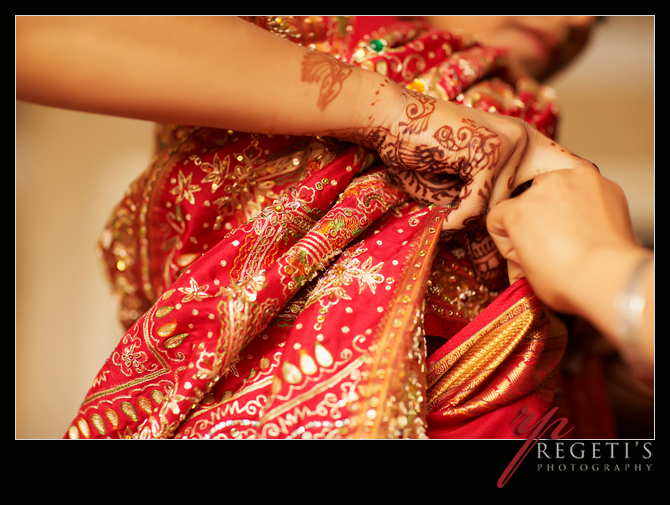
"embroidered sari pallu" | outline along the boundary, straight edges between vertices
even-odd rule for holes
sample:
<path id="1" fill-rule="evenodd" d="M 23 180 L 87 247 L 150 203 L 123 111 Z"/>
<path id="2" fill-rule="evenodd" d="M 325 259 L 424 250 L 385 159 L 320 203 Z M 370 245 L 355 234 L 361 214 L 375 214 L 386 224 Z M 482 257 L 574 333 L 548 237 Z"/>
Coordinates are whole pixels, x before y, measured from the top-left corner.
<path id="1" fill-rule="evenodd" d="M 103 366 L 65 437 L 72 438 L 413 438 L 448 437 L 485 438 L 520 437 L 513 425 L 523 406 L 540 415 L 549 409 L 553 395 L 550 375 L 565 347 L 565 335 L 557 331 L 524 280 L 498 293 L 501 279 L 485 279 L 483 267 L 493 254 L 484 230 L 464 231 L 441 243 L 439 234 L 449 209 L 418 203 L 393 184 L 377 156 L 365 148 L 327 138 L 276 137 L 201 128 L 163 127 L 157 134 L 157 156 L 148 170 L 130 187 L 102 236 L 101 252 L 120 297 L 126 333 Z M 553 104 L 539 100 L 540 87 L 515 88 L 498 80 L 475 86 L 500 63 L 499 53 L 483 49 L 458 34 L 425 32 L 413 26 L 395 52 L 376 52 L 353 44 L 349 60 L 378 72 L 386 60 L 387 74 L 416 89 L 419 81 L 455 95 L 448 98 L 521 116 L 546 130 L 555 118 Z M 436 62 L 404 77 L 393 75 L 389 61 L 401 57 L 421 58 L 428 51 Z M 437 36 L 443 52 L 435 59 L 433 43 Z"/>

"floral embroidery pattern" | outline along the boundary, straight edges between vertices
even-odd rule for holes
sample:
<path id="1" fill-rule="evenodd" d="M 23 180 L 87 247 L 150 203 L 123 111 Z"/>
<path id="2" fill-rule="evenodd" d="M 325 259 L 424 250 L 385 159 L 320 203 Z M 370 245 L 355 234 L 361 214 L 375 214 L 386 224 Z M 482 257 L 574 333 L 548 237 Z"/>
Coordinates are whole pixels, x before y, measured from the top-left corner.
<path id="1" fill-rule="evenodd" d="M 199 186 L 191 184 L 192 173 L 187 176 L 186 177 L 180 169 L 178 176 L 178 185 L 171 190 L 170 193 L 177 196 L 176 203 L 186 200 L 191 204 L 195 204 L 194 193 L 202 190 Z"/>
<path id="2" fill-rule="evenodd" d="M 129 377 L 135 374 L 141 374 L 146 371 L 151 371 L 156 369 L 155 365 L 147 367 L 145 365 L 148 361 L 147 353 L 143 350 L 142 342 L 138 337 L 127 334 L 122 341 L 123 346 L 120 351 L 116 351 L 111 355 L 111 360 L 114 365 L 118 366 L 120 370 L 125 376 Z"/>
<path id="3" fill-rule="evenodd" d="M 195 280 L 196 279 L 190 278 L 190 287 L 182 287 L 178 288 L 178 291 L 187 295 L 182 298 L 182 303 L 186 303 L 192 301 L 200 301 L 209 296 L 206 291 L 209 289 L 209 285 L 199 286 Z"/>
<path id="4" fill-rule="evenodd" d="M 496 265 L 488 244 L 471 233 L 437 244 L 444 210 L 414 201 L 396 187 L 374 153 L 334 139 L 262 135 L 224 130 L 163 125 L 156 131 L 156 155 L 149 168 L 129 188 L 101 237 L 100 250 L 121 301 L 121 316 L 128 329 L 97 377 L 68 432 L 68 437 L 201 438 L 330 438 L 354 437 L 422 438 L 428 431 L 425 324 L 461 321 L 465 324 L 477 316 L 497 294 L 481 282 Z M 279 31 L 290 40 L 337 53 L 341 59 L 381 73 L 419 93 L 515 115 L 530 120 L 543 132 L 552 125 L 553 106 L 540 89 L 524 88 L 522 96 L 501 82 L 473 93 L 466 89 L 497 66 L 497 53 L 478 46 L 460 34 L 429 32 L 419 22 L 405 23 L 361 44 L 343 45 L 351 34 L 344 18 L 293 19 L 256 17 L 255 22 Z M 499 406 L 515 399 L 517 362 L 512 361 L 491 372 L 500 387 L 482 390 L 481 397 Z M 537 351 L 544 334 L 537 332 L 524 345 Z M 449 413 L 457 422 L 468 417 L 469 406 Z M 452 381 L 449 370 L 439 380 Z M 511 345 L 505 355 L 518 356 Z"/>
<path id="5" fill-rule="evenodd" d="M 201 163 L 200 167 L 207 175 L 202 179 L 201 183 L 211 183 L 211 192 L 213 193 L 220 187 L 227 176 L 230 160 L 230 154 L 226 155 L 222 161 L 216 152 L 212 163 Z M 193 158 L 197 160 L 197 157 Z"/>
<path id="6" fill-rule="evenodd" d="M 357 257 L 364 253 L 367 249 L 359 245 L 354 251 L 349 250 L 345 251 L 340 259 L 321 278 L 305 303 L 305 307 L 317 302 L 326 307 L 335 303 L 340 299 L 351 300 L 344 288 L 357 280 L 359 288 L 358 293 L 362 293 L 366 286 L 374 295 L 377 285 L 384 283 L 384 276 L 379 273 L 385 263 L 381 262 L 372 267 L 373 259 L 371 255 L 362 265 Z"/>

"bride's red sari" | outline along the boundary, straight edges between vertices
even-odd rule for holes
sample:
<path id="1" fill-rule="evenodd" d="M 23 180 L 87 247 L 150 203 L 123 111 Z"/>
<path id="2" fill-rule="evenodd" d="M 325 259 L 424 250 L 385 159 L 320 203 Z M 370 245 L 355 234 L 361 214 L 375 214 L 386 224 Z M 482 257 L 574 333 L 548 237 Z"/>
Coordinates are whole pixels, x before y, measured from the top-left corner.
<path id="1" fill-rule="evenodd" d="M 473 229 L 440 239 L 441 226 L 450 209 L 419 204 L 393 185 L 375 152 L 330 138 L 274 136 L 204 128 L 163 125 L 157 128 L 155 158 L 147 170 L 131 185 L 103 232 L 99 249 L 120 302 L 120 316 L 128 330 L 100 370 L 66 436 L 70 438 L 423 438 L 525 438 L 514 425 L 522 408 L 542 416 L 551 406 L 553 387 L 550 375 L 563 353 L 566 335 L 550 319 L 524 280 L 508 287 L 503 263 L 484 229 Z M 479 46 L 464 33 L 431 31 L 419 22 L 403 22 L 380 31 L 378 18 L 256 18 L 249 21 L 290 39 L 385 75 L 415 90 L 474 107 L 522 118 L 552 137 L 557 110 L 549 90 L 531 82 L 505 83 L 503 53 Z"/>

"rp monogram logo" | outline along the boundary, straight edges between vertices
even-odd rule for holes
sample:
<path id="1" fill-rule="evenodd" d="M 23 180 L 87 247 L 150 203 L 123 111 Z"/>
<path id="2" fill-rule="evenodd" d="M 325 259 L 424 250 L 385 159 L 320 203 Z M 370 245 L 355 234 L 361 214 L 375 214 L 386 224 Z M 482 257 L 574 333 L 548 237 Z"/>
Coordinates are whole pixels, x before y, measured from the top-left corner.
<path id="1" fill-rule="evenodd" d="M 540 438 L 547 438 L 543 435 L 550 430 L 552 426 L 556 425 L 551 433 L 550 438 L 556 440 L 563 438 L 573 429 L 573 427 L 562 433 L 560 432 L 566 427 L 568 420 L 565 418 L 560 418 L 549 424 L 547 424 L 559 407 L 555 407 L 551 410 L 534 425 L 530 425 L 535 416 L 533 412 L 528 412 L 528 406 L 524 406 L 520 415 L 516 418 L 515 423 L 524 416 L 516 431 L 520 434 L 530 432 L 526 441 L 507 467 L 498 480 L 497 487 L 502 488 L 508 481 L 521 463 Z"/>

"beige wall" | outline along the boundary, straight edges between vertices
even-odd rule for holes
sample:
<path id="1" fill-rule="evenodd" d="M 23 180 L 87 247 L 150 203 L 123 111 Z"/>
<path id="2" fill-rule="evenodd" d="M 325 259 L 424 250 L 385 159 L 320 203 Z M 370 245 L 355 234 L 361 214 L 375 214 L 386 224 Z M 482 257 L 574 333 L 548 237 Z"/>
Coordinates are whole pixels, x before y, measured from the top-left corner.
<path id="1" fill-rule="evenodd" d="M 596 163 L 604 176 L 614 180 L 622 186 L 628 198 L 635 230 L 640 241 L 649 246 L 653 246 L 654 208 L 654 17 L 610 17 L 597 29 L 589 47 L 573 66 L 558 76 L 551 84 L 557 91 L 562 103 L 562 117 L 560 141 L 575 153 Z"/>
<path id="2" fill-rule="evenodd" d="M 96 116 L 17 103 L 16 114 L 16 438 L 59 438 L 64 435 L 98 369 L 121 336 L 111 300 L 93 252 L 94 243 L 112 206 L 120 199 L 126 186 L 145 166 L 150 156 L 151 125 L 143 122 Z M 629 197 L 637 235 L 648 244 L 653 240 L 654 185 L 653 176 L 653 17 L 612 18 L 600 26 L 589 48 L 576 64 L 552 82 L 562 99 L 564 114 L 560 137 L 565 146 L 596 163 L 604 174 L 620 183 Z"/>

